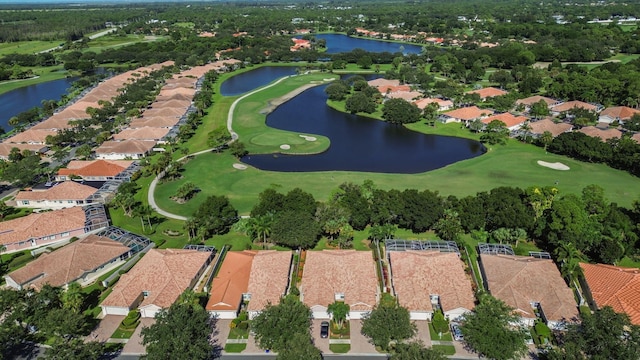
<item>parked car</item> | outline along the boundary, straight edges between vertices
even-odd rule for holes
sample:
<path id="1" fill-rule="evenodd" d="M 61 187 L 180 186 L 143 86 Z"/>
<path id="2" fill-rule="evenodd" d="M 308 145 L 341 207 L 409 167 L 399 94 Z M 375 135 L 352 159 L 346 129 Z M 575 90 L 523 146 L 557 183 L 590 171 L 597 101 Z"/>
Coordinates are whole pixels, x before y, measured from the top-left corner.
<path id="1" fill-rule="evenodd" d="M 454 340 L 459 341 L 463 341 L 464 339 L 462 332 L 458 324 L 454 323 L 452 323 L 451 326 L 451 332 L 453 336 Z"/>
<path id="2" fill-rule="evenodd" d="M 320 337 L 323 338 L 327 338 L 329 334 L 329 323 L 328 321 L 324 321 L 321 323 L 320 332 Z"/>

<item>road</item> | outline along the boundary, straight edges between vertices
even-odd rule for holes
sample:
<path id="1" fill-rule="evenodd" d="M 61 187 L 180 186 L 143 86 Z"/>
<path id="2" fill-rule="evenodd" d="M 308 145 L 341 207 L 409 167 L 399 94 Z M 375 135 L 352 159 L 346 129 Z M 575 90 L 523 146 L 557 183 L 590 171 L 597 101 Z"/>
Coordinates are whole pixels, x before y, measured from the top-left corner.
<path id="1" fill-rule="evenodd" d="M 106 30 L 105 30 L 95 34 L 89 36 L 88 38 L 92 40 L 108 34 L 117 30 L 117 28 L 111 28 Z M 38 53 L 46 53 L 54 51 L 62 48 L 64 46 L 57 46 L 52 48 L 41 51 Z M 73 42 L 77 42 L 82 40 L 77 40 Z"/>

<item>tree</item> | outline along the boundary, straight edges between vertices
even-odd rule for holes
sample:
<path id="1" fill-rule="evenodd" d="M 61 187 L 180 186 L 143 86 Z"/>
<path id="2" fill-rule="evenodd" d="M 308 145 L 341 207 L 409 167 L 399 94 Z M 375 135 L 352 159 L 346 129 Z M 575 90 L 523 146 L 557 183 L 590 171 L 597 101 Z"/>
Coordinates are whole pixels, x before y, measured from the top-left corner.
<path id="1" fill-rule="evenodd" d="M 381 302 L 370 312 L 364 316 L 362 323 L 362 334 L 369 338 L 372 343 L 386 351 L 390 349 L 392 342 L 398 342 L 413 337 L 417 330 L 415 324 L 411 322 L 409 311 L 405 308 L 398 305 L 396 301 L 390 302 Z"/>
<path id="2" fill-rule="evenodd" d="M 443 217 L 439 219 L 433 227 L 436 233 L 441 239 L 449 241 L 455 241 L 457 242 L 463 229 L 460 220 L 459 216 L 457 212 L 451 209 L 445 209 Z"/>
<path id="3" fill-rule="evenodd" d="M 349 92 L 349 88 L 344 82 L 340 81 L 335 81 L 326 87 L 325 92 L 328 96 L 329 100 L 339 101 L 343 101 L 346 97 Z"/>
<path id="4" fill-rule="evenodd" d="M 447 358 L 444 354 L 437 350 L 427 348 L 426 349 L 423 342 L 419 340 L 406 343 L 400 343 L 396 345 L 394 351 L 391 356 L 389 360 L 446 360 Z"/>
<path id="5" fill-rule="evenodd" d="M 350 310 L 350 306 L 343 301 L 335 301 L 334 303 L 330 304 L 327 309 L 328 314 L 332 316 L 332 319 L 340 330 L 343 326 L 347 316 Z"/>
<path id="6" fill-rule="evenodd" d="M 92 150 L 91 146 L 88 144 L 83 144 L 76 149 L 76 154 L 84 159 L 88 159 L 91 156 Z"/>
<path id="7" fill-rule="evenodd" d="M 364 69 L 370 69 L 373 63 L 372 58 L 368 55 L 364 55 L 357 60 L 357 65 Z"/>
<path id="8" fill-rule="evenodd" d="M 321 351 L 313 345 L 308 329 L 306 333 L 294 333 L 290 339 L 287 339 L 285 348 L 277 354 L 276 360 L 321 360 L 323 359 Z"/>
<path id="9" fill-rule="evenodd" d="M 423 118 L 425 119 L 425 123 L 430 124 L 435 127 L 437 116 L 437 112 L 438 112 L 440 108 L 438 103 L 434 102 L 432 102 L 427 105 L 423 110 Z"/>
<path id="10" fill-rule="evenodd" d="M 212 195 L 207 198 L 194 213 L 193 218 L 195 227 L 204 229 L 202 235 L 208 237 L 214 234 L 224 234 L 228 232 L 230 228 L 238 219 L 237 210 L 230 204 L 229 199 L 225 196 L 218 196 Z"/>
<path id="11" fill-rule="evenodd" d="M 598 359 L 638 359 L 640 352 L 640 327 L 632 324 L 626 314 L 618 314 L 609 307 L 605 307 L 590 314 L 581 315 L 581 322 L 569 324 L 566 333 L 559 338 L 559 346 L 553 349 L 548 353 L 546 358 L 550 360 L 573 359 L 577 360 Z"/>
<path id="12" fill-rule="evenodd" d="M 318 240 L 318 236 L 320 232 L 320 226 L 314 219 L 312 215 L 290 210 L 286 210 L 276 214 L 274 220 L 271 231 L 271 238 L 275 243 L 292 248 L 301 248 L 306 249 L 314 247 Z"/>
<path id="13" fill-rule="evenodd" d="M 472 131 L 477 133 L 483 130 L 485 125 L 483 121 L 480 119 L 476 119 L 469 124 L 469 129 Z"/>
<path id="14" fill-rule="evenodd" d="M 504 145 L 507 141 L 509 134 L 509 129 L 507 128 L 505 123 L 499 120 L 493 120 L 486 125 L 484 134 L 480 137 L 480 141 L 493 145 L 498 144 Z"/>
<path id="15" fill-rule="evenodd" d="M 512 325 L 518 323 L 518 317 L 513 313 L 513 309 L 500 300 L 488 295 L 484 295 L 473 312 L 465 314 L 462 323 L 460 327 L 467 345 L 481 356 L 492 359 L 501 360 L 518 359 L 526 353 L 525 334 L 523 330 L 514 328 Z"/>
<path id="16" fill-rule="evenodd" d="M 386 121 L 392 124 L 404 124 L 416 122 L 420 120 L 421 111 L 417 106 L 401 98 L 395 98 L 385 101 L 382 111 L 382 118 Z"/>
<path id="17" fill-rule="evenodd" d="M 274 217 L 272 213 L 270 213 L 254 218 L 254 221 L 253 225 L 254 231 L 257 236 L 263 238 L 263 248 L 266 249 L 266 243 L 267 237 L 271 234 L 271 230 L 274 221 Z"/>
<path id="18" fill-rule="evenodd" d="M 500 88 L 504 89 L 510 84 L 514 82 L 514 79 L 510 72 L 506 70 L 498 70 L 489 76 L 489 81 L 499 84 Z"/>
<path id="19" fill-rule="evenodd" d="M 288 342 L 297 334 L 308 334 L 311 323 L 312 314 L 310 309 L 295 296 L 285 296 L 278 305 L 268 304 L 252 321 L 252 331 L 254 332 L 256 341 L 260 348 L 273 350 L 277 352 L 284 351 L 287 347 Z"/>
<path id="20" fill-rule="evenodd" d="M 548 146 L 552 143 L 554 138 L 552 133 L 549 131 L 544 131 L 542 135 L 540 137 L 540 141 L 543 145 L 546 152 Z"/>
<path id="21" fill-rule="evenodd" d="M 79 312 L 84 302 L 84 293 L 82 292 L 82 288 L 79 283 L 75 282 L 71 282 L 68 286 L 66 290 L 62 293 L 61 298 L 62 303 L 64 307 L 69 309 L 76 313 Z"/>
<path id="22" fill-rule="evenodd" d="M 188 181 L 187 181 L 179 187 L 174 195 L 174 198 L 180 201 L 189 201 L 198 190 L 196 186 L 192 182 Z"/>
<path id="23" fill-rule="evenodd" d="M 149 327 L 144 327 L 141 332 L 143 339 L 142 344 L 146 346 L 148 359 L 182 359 L 186 360 L 197 359 L 211 359 L 218 349 L 215 339 L 217 332 L 216 327 L 217 319 L 213 317 L 201 306 L 176 302 L 167 309 L 162 310 L 155 316 L 156 322 Z"/>
<path id="24" fill-rule="evenodd" d="M 541 100 L 531 105 L 529 113 L 533 118 L 538 119 L 543 118 L 547 116 L 549 116 L 550 112 L 548 105 L 544 100 Z"/>
<path id="25" fill-rule="evenodd" d="M 582 274 L 582 269 L 579 264 L 581 262 L 586 260 L 583 254 L 578 251 L 573 243 L 569 242 L 562 242 L 554 251 L 557 260 L 560 264 L 560 270 L 563 277 L 571 283 L 576 280 L 578 276 Z"/>
<path id="26" fill-rule="evenodd" d="M 244 143 L 243 143 L 239 141 L 233 141 L 229 146 L 230 151 L 232 155 L 239 159 L 248 154 L 248 152 L 245 147 Z"/>
<path id="27" fill-rule="evenodd" d="M 358 92 L 347 98 L 345 104 L 345 110 L 353 114 L 360 112 L 369 113 L 373 113 L 376 109 L 376 104 L 373 98 L 369 96 L 363 92 Z"/>
<path id="28" fill-rule="evenodd" d="M 85 343 L 82 339 L 75 338 L 70 340 L 56 339 L 56 340 L 51 347 L 47 348 L 44 358 L 48 360 L 98 360 L 105 354 L 105 346 L 103 343 L 95 342 L 89 342 Z"/>

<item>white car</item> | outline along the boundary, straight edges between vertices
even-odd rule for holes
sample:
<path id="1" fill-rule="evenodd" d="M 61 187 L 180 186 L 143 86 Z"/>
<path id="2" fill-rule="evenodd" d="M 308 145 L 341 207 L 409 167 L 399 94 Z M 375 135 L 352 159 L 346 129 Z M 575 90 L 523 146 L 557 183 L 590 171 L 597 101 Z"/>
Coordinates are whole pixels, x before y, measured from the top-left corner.
<path id="1" fill-rule="evenodd" d="M 454 340 L 459 341 L 463 341 L 464 339 L 462 332 L 458 324 L 454 323 L 453 322 L 450 326 L 451 328 L 451 332 L 454 339 Z"/>

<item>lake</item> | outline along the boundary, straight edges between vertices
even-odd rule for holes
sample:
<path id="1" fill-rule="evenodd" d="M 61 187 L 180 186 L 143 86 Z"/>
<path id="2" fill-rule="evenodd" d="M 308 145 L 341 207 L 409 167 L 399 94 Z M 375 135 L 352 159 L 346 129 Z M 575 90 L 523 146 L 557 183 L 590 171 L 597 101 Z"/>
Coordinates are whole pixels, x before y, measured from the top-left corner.
<path id="1" fill-rule="evenodd" d="M 8 124 L 10 118 L 20 113 L 35 107 L 41 107 L 42 100 L 60 100 L 61 97 L 66 94 L 71 85 L 77 78 L 63 78 L 42 83 L 31 85 L 13 90 L 0 95 L 0 125 L 6 132 L 14 128 Z"/>
<path id="2" fill-rule="evenodd" d="M 388 52 L 392 53 L 401 52 L 405 54 L 420 54 L 422 50 L 421 46 L 416 45 L 377 40 L 357 37 L 351 37 L 341 34 L 312 34 L 317 39 L 325 39 L 327 44 L 327 49 L 326 53 L 331 54 L 346 52 L 349 52 L 357 48 L 362 49 L 368 52 Z"/>
<path id="3" fill-rule="evenodd" d="M 291 155 L 279 154 L 249 155 L 242 158 L 242 162 L 263 170 L 287 172 L 336 171 L 353 171 L 387 173 L 420 173 L 440 168 L 459 161 L 476 157 L 485 153 L 486 149 L 481 143 L 468 139 L 435 135 L 428 135 L 409 130 L 405 127 L 388 124 L 382 121 L 336 111 L 326 105 L 327 96 L 324 92 L 325 85 L 312 88 L 281 105 L 267 116 L 266 124 L 271 127 L 309 135 L 324 135 L 331 139 L 330 147 L 323 153 L 311 155 Z"/>
<path id="4" fill-rule="evenodd" d="M 277 79 L 282 77 L 296 74 L 296 67 L 286 66 L 265 66 L 233 76 L 226 80 L 221 84 L 220 91 L 221 95 L 226 96 L 234 96 L 242 94 L 268 84 Z"/>

